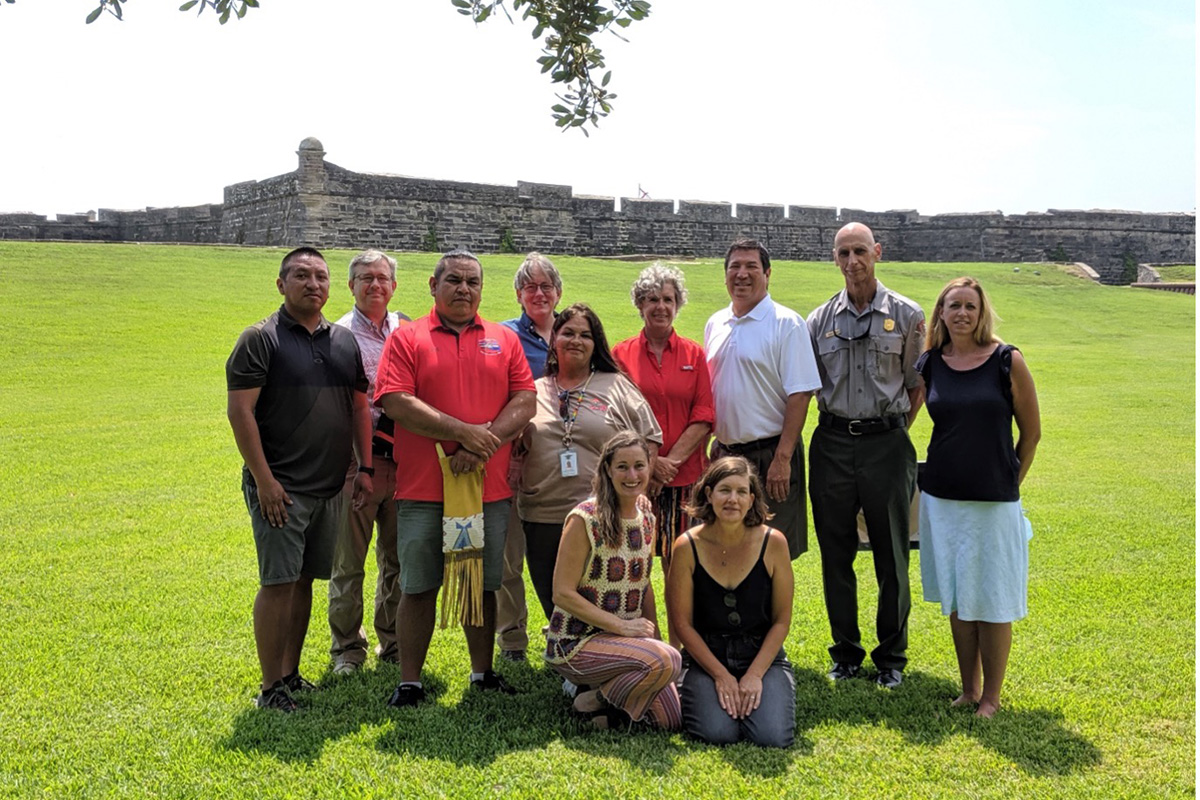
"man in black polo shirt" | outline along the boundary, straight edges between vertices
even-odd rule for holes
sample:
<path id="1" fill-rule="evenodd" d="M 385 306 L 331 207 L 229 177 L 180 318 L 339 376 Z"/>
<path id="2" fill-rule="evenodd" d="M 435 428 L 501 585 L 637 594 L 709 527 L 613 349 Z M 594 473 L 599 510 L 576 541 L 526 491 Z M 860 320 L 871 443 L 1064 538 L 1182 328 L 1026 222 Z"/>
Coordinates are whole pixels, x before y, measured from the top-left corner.
<path id="1" fill-rule="evenodd" d="M 252 523 L 259 564 L 260 588 L 254 603 L 254 635 L 263 678 L 257 706 L 291 712 L 296 707 L 293 694 L 315 688 L 299 674 L 300 656 L 310 617 L 313 579 L 329 579 L 336 537 L 343 512 L 341 491 L 352 449 L 360 460 L 352 501 L 359 508 L 372 491 L 371 418 L 366 392 L 368 384 L 356 339 L 349 330 L 332 325 L 320 314 L 329 294 L 329 271 L 321 253 L 303 246 L 284 256 L 276 285 L 285 302 L 277 312 L 243 331 L 227 362 L 228 416 L 243 463 L 243 490 Z"/>

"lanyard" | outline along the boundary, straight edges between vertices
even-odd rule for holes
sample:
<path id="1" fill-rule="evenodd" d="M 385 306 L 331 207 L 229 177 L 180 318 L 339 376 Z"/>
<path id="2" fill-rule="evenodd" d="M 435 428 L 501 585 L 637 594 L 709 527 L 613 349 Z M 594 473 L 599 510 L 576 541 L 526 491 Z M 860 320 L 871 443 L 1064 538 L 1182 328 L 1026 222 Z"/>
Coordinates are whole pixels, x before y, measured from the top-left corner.
<path id="1" fill-rule="evenodd" d="M 591 380 L 594 375 L 594 369 L 589 375 L 587 380 L 581 389 L 563 390 L 558 388 L 557 376 L 553 380 L 561 402 L 565 402 L 565 409 L 560 410 L 563 419 L 564 431 L 562 440 L 564 449 L 569 449 L 573 442 L 573 435 L 581 405 Z M 571 408 L 571 395 L 578 391 L 578 398 L 573 410 Z"/>

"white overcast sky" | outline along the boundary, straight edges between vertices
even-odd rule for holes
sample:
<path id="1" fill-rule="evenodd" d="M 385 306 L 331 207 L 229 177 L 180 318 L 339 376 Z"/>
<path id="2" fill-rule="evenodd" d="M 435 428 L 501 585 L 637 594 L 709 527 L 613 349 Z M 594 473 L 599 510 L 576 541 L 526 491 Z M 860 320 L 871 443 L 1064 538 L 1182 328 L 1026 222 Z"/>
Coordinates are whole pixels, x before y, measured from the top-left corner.
<path id="1" fill-rule="evenodd" d="M 512 185 L 520 179 L 572 185 L 576 194 L 636 196 L 639 184 L 656 199 L 688 199 L 945 212 L 999 210 L 1009 214 L 1057 208 L 1118 208 L 1147 211 L 1195 210 L 1195 8 L 1190 0 L 841 0 L 654 0 L 650 18 L 627 29 L 628 43 L 603 37 L 617 99 L 614 111 L 589 138 L 553 127 L 553 88 L 534 62 L 540 51 L 527 25 L 496 18 L 477 28 L 444 0 L 262 0 L 263 7 L 221 28 L 209 11 L 201 19 L 175 10 L 182 0 L 129 0 L 124 23 L 106 16 L 85 27 L 94 0 L 21 0 L 0 4 L 0 212 L 74 213 L 94 209 L 221 203 L 223 186 L 294 170 L 298 142 L 310 135 L 323 141 L 329 161 L 351 170 Z"/>

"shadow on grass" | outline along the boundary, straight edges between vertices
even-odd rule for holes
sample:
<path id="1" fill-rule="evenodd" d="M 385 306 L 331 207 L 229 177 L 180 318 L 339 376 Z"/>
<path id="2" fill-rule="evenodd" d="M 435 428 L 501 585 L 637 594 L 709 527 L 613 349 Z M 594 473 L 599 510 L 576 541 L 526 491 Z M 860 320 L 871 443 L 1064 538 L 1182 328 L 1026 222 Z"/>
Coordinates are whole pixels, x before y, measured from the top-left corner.
<path id="1" fill-rule="evenodd" d="M 814 753 L 811 731 L 823 725 L 878 725 L 900 732 L 910 744 L 936 746 L 952 736 L 966 735 L 1004 756 L 1024 772 L 1038 776 L 1062 775 L 1098 765 L 1102 755 L 1095 745 L 1064 727 L 1062 715 L 1053 712 L 1004 710 L 993 720 L 977 719 L 969 708 L 953 709 L 948 705 L 958 688 L 950 681 L 907 671 L 901 688 L 883 691 L 867 680 L 853 680 L 831 685 L 822 671 L 796 668 L 797 702 L 796 742 L 790 750 L 771 750 L 744 743 L 719 748 L 672 734 L 641 728 L 636 733 L 597 731 L 586 720 L 570 713 L 570 702 L 560 693 L 561 679 L 550 669 L 510 664 L 501 669 L 520 693 L 514 696 L 464 689 L 449 697 L 446 684 L 427 672 L 423 679 L 431 700 L 420 706 L 397 710 L 385 704 L 400 677 L 397 668 L 386 666 L 338 679 L 326 679 L 322 691 L 304 698 L 302 710 L 289 716 L 248 707 L 235 718 L 232 732 L 223 745 L 233 750 L 268 754 L 282 761 L 311 763 L 320 757 L 326 743 L 356 734 L 365 727 L 379 727 L 376 749 L 385 753 L 445 761 L 460 765 L 485 766 L 509 752 L 540 750 L 555 741 L 586 756 L 624 760 L 630 767 L 655 775 L 669 774 L 677 760 L 691 752 L 713 750 L 740 774 L 771 778 L 786 774 L 794 759 Z"/>
<path id="2" fill-rule="evenodd" d="M 500 670 L 520 692 L 514 696 L 468 689 L 450 691 L 445 682 L 429 672 L 422 674 L 428 701 L 414 708 L 394 709 L 385 704 L 401 677 L 397 667 L 383 665 L 345 677 L 324 677 L 319 692 L 303 696 L 300 710 L 290 715 L 248 707 L 235 718 L 232 732 L 222 745 L 232 750 L 267 754 L 282 761 L 312 763 L 320 757 L 326 744 L 375 726 L 379 731 L 376 747 L 382 752 L 446 761 L 460 765 L 485 766 L 507 752 L 544 749 L 549 742 L 576 734 L 562 709 L 566 702 L 560 691 L 561 680 L 548 671 L 535 670 L 526 665 L 506 665 Z"/>
<path id="3" fill-rule="evenodd" d="M 344 677 L 325 676 L 320 682 L 320 691 L 299 696 L 300 708 L 292 714 L 257 709 L 250 705 L 234 719 L 233 730 L 223 746 L 232 750 L 267 754 L 283 761 L 311 763 L 320 757 L 326 743 L 355 733 L 365 726 L 384 725 L 395 718 L 396 712 L 385 704 L 399 680 L 399 669 L 391 666 L 381 666 Z M 425 676 L 426 690 L 433 696 L 443 693 L 446 686 L 438 679 Z"/>
<path id="4" fill-rule="evenodd" d="M 894 690 L 881 690 L 869 680 L 850 680 L 831 685 L 823 673 L 809 669 L 797 669 L 797 736 L 794 748 L 811 755 L 814 743 L 805 735 L 818 725 L 826 723 L 879 724 L 901 732 L 909 742 L 935 746 L 951 736 L 964 735 L 1003 755 L 1026 773 L 1039 776 L 1060 775 L 1095 766 L 1101 762 L 1101 752 L 1093 743 L 1062 726 L 1062 714 L 1040 710 L 1022 711 L 1004 709 L 991 720 L 977 718 L 970 707 L 950 708 L 950 700 L 958 694 L 958 686 L 950 681 L 930 677 L 918 672 L 906 672 L 902 686 Z"/>

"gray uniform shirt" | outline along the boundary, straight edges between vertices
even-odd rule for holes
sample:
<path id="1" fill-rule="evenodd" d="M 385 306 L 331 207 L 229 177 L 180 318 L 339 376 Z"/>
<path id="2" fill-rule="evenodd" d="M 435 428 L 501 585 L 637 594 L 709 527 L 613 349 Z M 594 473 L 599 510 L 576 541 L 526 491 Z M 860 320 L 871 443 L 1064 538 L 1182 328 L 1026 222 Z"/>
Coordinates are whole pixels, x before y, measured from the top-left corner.
<path id="1" fill-rule="evenodd" d="M 822 382 L 818 395 L 819 411 L 846 418 L 860 419 L 907 414 L 911 407 L 907 391 L 921 382 L 914 365 L 923 349 L 924 313 L 917 304 L 877 283 L 876 293 L 870 305 L 860 313 L 855 309 L 844 289 L 813 311 L 807 320 Z"/>

